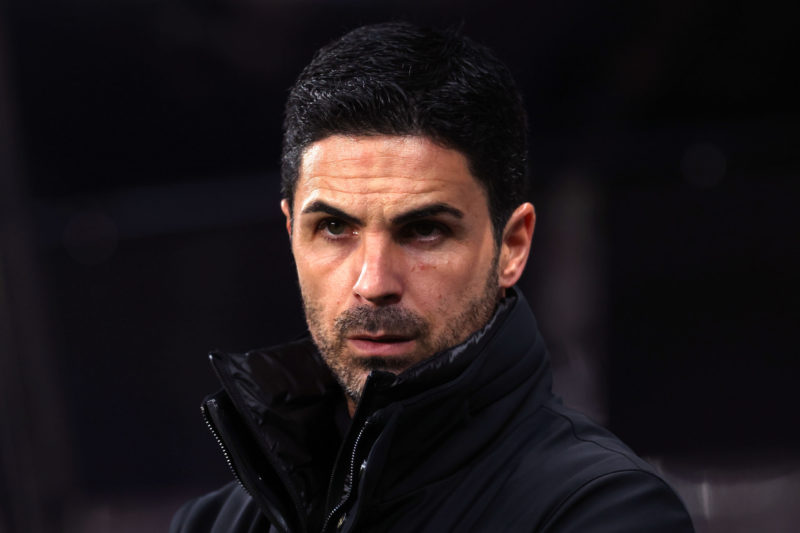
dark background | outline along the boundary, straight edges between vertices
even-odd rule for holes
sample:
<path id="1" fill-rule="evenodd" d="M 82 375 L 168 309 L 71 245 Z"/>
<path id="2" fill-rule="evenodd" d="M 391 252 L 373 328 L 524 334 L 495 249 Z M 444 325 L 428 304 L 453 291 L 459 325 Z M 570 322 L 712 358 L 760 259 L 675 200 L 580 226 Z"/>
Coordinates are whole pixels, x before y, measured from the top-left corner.
<path id="1" fill-rule="evenodd" d="M 212 348 L 239 350 L 282 342 L 305 331 L 279 204 L 278 167 L 283 102 L 291 83 L 316 48 L 358 24 L 399 18 L 439 26 L 462 25 L 466 34 L 491 47 L 512 68 L 529 107 L 532 193 L 539 217 L 531 262 L 521 285 L 536 311 L 552 352 L 557 388 L 567 402 L 589 412 L 658 466 L 678 489 L 702 531 L 793 531 L 800 527 L 796 501 L 800 491 L 797 323 L 798 148 L 797 11 L 755 1 L 604 3 L 583 0 L 556 2 L 434 2 L 299 1 L 15 0 L 0 4 L 0 403 L 3 460 L 0 471 L 0 532 L 166 530 L 170 515 L 183 500 L 219 485 L 231 477 L 198 413 L 201 399 L 217 387 L 204 355 Z"/>

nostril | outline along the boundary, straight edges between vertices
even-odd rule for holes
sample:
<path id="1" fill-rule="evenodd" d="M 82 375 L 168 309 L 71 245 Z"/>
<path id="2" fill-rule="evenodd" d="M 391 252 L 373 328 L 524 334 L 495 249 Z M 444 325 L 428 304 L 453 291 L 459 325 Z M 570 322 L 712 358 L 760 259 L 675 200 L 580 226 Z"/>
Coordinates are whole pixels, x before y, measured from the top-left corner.
<path id="1" fill-rule="evenodd" d="M 390 294 L 382 298 L 382 304 L 385 305 L 395 304 L 399 302 L 401 297 L 397 294 Z"/>
<path id="2" fill-rule="evenodd" d="M 384 306 L 399 303 L 400 299 L 400 295 L 391 293 L 389 294 L 384 294 L 371 297 L 365 297 L 363 298 L 375 305 Z"/>

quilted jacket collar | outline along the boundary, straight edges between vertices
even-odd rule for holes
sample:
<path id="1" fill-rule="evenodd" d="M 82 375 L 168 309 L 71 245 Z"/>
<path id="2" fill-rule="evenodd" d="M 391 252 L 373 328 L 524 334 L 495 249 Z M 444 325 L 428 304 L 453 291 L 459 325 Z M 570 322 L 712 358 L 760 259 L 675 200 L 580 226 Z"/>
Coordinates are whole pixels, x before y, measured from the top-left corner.
<path id="1" fill-rule="evenodd" d="M 488 324 L 460 344 L 418 364 L 399 375 L 377 371 L 371 373 L 349 431 L 344 440 L 336 422 L 342 418 L 346 404 L 341 389 L 309 339 L 242 354 L 211 353 L 212 364 L 246 432 L 248 442 L 255 442 L 258 449 L 246 453 L 262 453 L 266 459 L 249 463 L 273 468 L 284 486 L 281 498 L 287 522 L 292 530 L 317 530 L 326 508 L 326 494 L 344 457 L 336 461 L 336 454 L 346 456 L 356 434 L 368 419 L 381 419 L 371 441 L 381 450 L 381 476 L 370 486 L 376 496 L 391 498 L 448 474 L 500 431 L 506 417 L 514 413 L 514 405 L 535 394 L 541 402 L 550 395 L 551 378 L 546 351 L 525 298 L 512 288 Z M 447 461 L 439 459 L 422 468 L 415 468 L 427 459 L 419 454 L 420 443 L 442 442 L 454 438 L 468 441 L 451 452 Z M 243 436 L 222 429 L 219 435 L 228 447 L 236 447 Z M 471 417 L 479 416 L 488 409 L 494 413 L 477 427 L 468 423 Z"/>

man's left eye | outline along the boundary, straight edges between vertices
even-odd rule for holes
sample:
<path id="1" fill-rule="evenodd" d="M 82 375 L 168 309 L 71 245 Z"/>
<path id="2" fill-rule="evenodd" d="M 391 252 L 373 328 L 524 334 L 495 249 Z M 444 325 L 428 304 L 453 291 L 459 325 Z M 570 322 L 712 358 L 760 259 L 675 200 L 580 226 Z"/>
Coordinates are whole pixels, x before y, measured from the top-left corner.
<path id="1" fill-rule="evenodd" d="M 432 223 L 428 222 L 421 222 L 414 225 L 414 231 L 417 235 L 425 237 L 431 236 L 433 234 L 438 230 L 437 226 Z"/>
<path id="2" fill-rule="evenodd" d="M 431 241 L 437 239 L 446 233 L 445 229 L 442 225 L 435 222 L 427 221 L 419 221 L 408 225 L 405 229 L 404 233 L 406 238 L 427 241 Z"/>

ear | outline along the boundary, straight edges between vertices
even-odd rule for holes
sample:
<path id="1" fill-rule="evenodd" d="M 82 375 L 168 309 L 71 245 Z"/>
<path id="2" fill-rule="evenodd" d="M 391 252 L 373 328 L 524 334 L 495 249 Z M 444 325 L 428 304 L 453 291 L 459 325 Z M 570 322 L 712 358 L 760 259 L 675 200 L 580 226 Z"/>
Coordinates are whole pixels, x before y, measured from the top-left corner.
<path id="1" fill-rule="evenodd" d="M 286 218 L 286 229 L 288 234 L 291 240 L 292 234 L 292 221 L 290 209 L 288 200 L 284 198 L 280 203 L 281 210 Z"/>
<path id="2" fill-rule="evenodd" d="M 514 285 L 520 278 L 524 270 L 530 250 L 534 231 L 536 216 L 534 207 L 531 203 L 527 202 L 517 207 L 510 217 L 504 228 L 498 264 L 498 281 L 501 288 L 506 289 Z"/>

